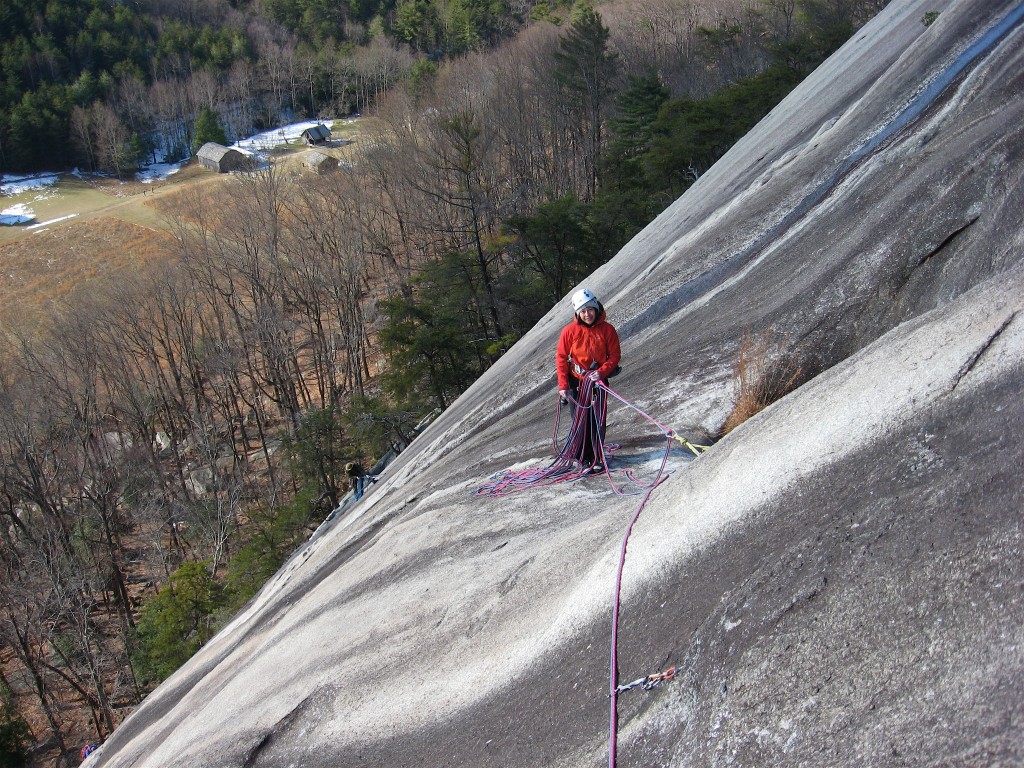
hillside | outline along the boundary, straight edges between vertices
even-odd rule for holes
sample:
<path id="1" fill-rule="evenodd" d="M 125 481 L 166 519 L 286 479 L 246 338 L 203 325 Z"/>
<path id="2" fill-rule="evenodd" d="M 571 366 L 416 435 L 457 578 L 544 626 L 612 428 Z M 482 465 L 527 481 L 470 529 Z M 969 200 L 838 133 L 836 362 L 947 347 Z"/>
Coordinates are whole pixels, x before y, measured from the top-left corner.
<path id="1" fill-rule="evenodd" d="M 680 664 L 681 674 L 651 691 L 628 691 L 619 700 L 618 765 L 865 765 L 1020 764 L 1024 669 L 1021 446 L 1024 412 L 1019 395 L 1024 356 L 1021 209 L 1024 7 L 1008 1 L 894 2 L 821 67 L 663 214 L 585 282 L 601 297 L 623 340 L 624 370 L 614 388 L 681 434 L 716 433 L 730 407 L 733 363 L 744 334 L 766 332 L 808 375 L 805 384 L 716 443 L 698 459 L 675 449 L 669 479 L 651 494 L 628 544 L 617 657 L 623 682 Z M 143 702 L 87 764 L 91 766 L 598 765 L 608 762 L 608 650 L 617 553 L 641 498 L 616 496 L 600 477 L 492 500 L 471 495 L 496 470 L 547 462 L 555 401 L 551 351 L 569 312 L 565 301 L 542 320 L 402 454 L 358 505 L 322 526 L 235 620 Z M 622 463 L 650 473 L 665 439 L 631 411 L 619 407 L 609 421 Z"/>
<path id="2" fill-rule="evenodd" d="M 121 276 L 142 271 L 148 266 L 173 262 L 176 256 L 172 240 L 172 219 L 182 214 L 182 197 L 204 188 L 210 196 L 235 180 L 231 176 L 212 173 L 192 159 L 173 174 L 153 182 L 129 181 L 99 176 L 83 178 L 60 174 L 60 182 L 43 193 L 4 196 L 5 206 L 22 200 L 36 222 L 28 226 L 0 226 L 0 257 L 4 264 L 0 285 L 6 300 L 0 308 L 0 326 L 9 329 L 28 329 L 45 322 L 62 300 L 74 291 L 90 291 L 116 282 Z M 271 154 L 275 167 L 286 173 L 304 173 L 304 158 L 311 149 L 305 145 L 294 143 L 290 146 L 277 146 Z M 341 158 L 349 155 L 362 127 L 373 119 L 352 120 L 334 125 L 335 136 L 342 137 L 337 146 L 325 150 Z"/>
<path id="3" fill-rule="evenodd" d="M 431 2 L 416 4 L 421 23 L 403 21 L 403 9 L 390 2 L 328 3 L 318 0 L 248 2 L 156 0 L 112 4 L 96 0 L 10 0 L 0 7 L 0 173 L 64 170 L 74 167 L 123 175 L 161 158 L 172 162 L 189 157 L 200 144 L 217 136 L 200 136 L 202 118 L 216 117 L 204 126 L 233 140 L 279 123 L 283 115 L 347 114 L 367 109 L 378 96 L 406 76 L 417 56 L 432 55 L 436 60 L 486 48 L 514 34 L 528 19 L 529 8 L 496 3 L 470 9 L 459 0 L 438 11 Z"/>

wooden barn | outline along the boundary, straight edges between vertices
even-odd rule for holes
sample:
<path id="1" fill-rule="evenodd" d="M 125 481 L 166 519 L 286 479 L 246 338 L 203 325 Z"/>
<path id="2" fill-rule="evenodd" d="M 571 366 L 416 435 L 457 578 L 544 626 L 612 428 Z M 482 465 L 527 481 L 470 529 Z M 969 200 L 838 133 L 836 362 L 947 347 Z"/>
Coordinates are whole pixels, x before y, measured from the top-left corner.
<path id="1" fill-rule="evenodd" d="M 301 136 L 311 146 L 325 143 L 331 138 L 331 130 L 322 124 L 318 124 L 302 131 Z"/>
<path id="2" fill-rule="evenodd" d="M 339 164 L 337 159 L 321 152 L 310 151 L 305 159 L 306 165 L 312 170 L 318 174 L 325 174 L 337 169 Z"/>
<path id="3" fill-rule="evenodd" d="M 229 148 L 214 142 L 208 142 L 201 147 L 196 155 L 200 164 L 209 169 L 219 173 L 224 173 L 241 170 L 250 170 L 253 166 L 252 158 L 235 149 Z"/>

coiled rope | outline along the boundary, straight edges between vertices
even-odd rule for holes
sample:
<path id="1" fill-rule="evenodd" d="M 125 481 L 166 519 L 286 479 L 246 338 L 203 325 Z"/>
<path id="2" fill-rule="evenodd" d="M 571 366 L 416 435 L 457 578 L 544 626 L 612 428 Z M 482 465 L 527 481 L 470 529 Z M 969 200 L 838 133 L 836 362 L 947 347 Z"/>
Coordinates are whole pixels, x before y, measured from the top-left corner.
<path id="1" fill-rule="evenodd" d="M 529 489 L 576 480 L 591 473 L 598 462 L 596 458 L 589 466 L 580 460 L 586 436 L 587 419 L 593 418 L 590 432 L 596 443 L 594 454 L 599 455 L 613 491 L 618 495 L 636 495 L 642 492 L 643 496 L 627 527 L 622 541 L 616 573 L 610 647 L 609 695 L 610 702 L 609 725 L 609 767 L 616 768 L 618 713 L 618 695 L 635 687 L 642 687 L 649 690 L 661 682 L 672 679 L 676 673 L 676 667 L 643 678 L 623 686 L 618 685 L 618 636 L 622 578 L 630 534 L 653 490 L 666 479 L 665 470 L 674 439 L 697 456 L 708 447 L 692 443 L 658 421 L 600 381 L 592 382 L 585 379 L 579 383 L 578 399 L 572 400 L 573 416 L 565 442 L 559 448 L 558 437 L 562 403 L 560 399 L 556 415 L 552 442 L 556 456 L 548 466 L 515 471 L 504 470 L 491 477 L 489 482 L 473 491 L 476 496 L 499 497 Z M 657 427 L 666 436 L 666 445 L 656 477 L 651 483 L 640 482 L 629 469 L 621 471 L 637 488 L 626 492 L 617 486 L 608 467 L 608 455 L 614 448 L 606 444 L 600 426 L 604 423 L 607 407 L 607 394 L 613 397 Z"/>
<path id="2" fill-rule="evenodd" d="M 549 485 L 577 480 L 593 473 L 598 464 L 603 465 L 611 486 L 617 495 L 635 495 L 648 488 L 648 484 L 637 479 L 631 469 L 608 470 L 608 457 L 617 447 L 606 443 L 600 425 L 604 424 L 607 411 L 607 393 L 612 393 L 603 383 L 581 380 L 576 398 L 569 396 L 565 403 L 560 399 L 556 411 L 552 442 L 555 458 L 545 467 L 533 467 L 521 470 L 503 470 L 490 478 L 488 482 L 475 490 L 473 495 L 498 497 Z M 561 425 L 563 403 L 572 405 L 572 417 L 565 440 L 559 445 L 558 435 Z M 593 440 L 592 452 L 595 458 L 588 463 L 581 460 L 588 437 Z M 613 478 L 617 475 L 624 477 L 635 487 L 627 490 L 620 487 Z M 660 473 L 655 483 L 660 482 Z"/>

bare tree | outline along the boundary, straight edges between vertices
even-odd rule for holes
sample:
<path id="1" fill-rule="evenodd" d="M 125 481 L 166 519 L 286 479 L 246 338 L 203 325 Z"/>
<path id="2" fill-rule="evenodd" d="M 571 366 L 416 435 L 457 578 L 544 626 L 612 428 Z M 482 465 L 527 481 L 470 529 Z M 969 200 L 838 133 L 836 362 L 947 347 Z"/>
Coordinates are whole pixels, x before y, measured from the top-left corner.
<path id="1" fill-rule="evenodd" d="M 133 133 L 141 134 L 152 130 L 152 111 L 149 103 L 147 89 L 144 83 L 136 75 L 127 75 L 119 78 L 115 102 L 115 107 L 126 123 L 129 130 Z"/>
<path id="2" fill-rule="evenodd" d="M 639 76 L 653 68 L 675 95 L 691 95 L 701 79 L 698 75 L 701 67 L 698 62 L 698 31 L 701 25 L 712 23 L 713 17 L 706 3 L 695 0 L 652 0 L 645 2 L 633 1 L 622 5 L 602 8 L 604 18 L 611 31 L 611 39 L 623 62 L 623 73 L 628 76 Z"/>
<path id="3" fill-rule="evenodd" d="M 53 705 L 64 685 L 75 691 L 95 713 L 107 734 L 115 723 L 107 685 L 122 669 L 134 684 L 125 644 L 129 628 L 123 623 L 129 606 L 118 566 L 123 552 L 115 530 L 117 471 L 110 466 L 99 469 L 85 435 L 95 435 L 94 382 L 83 382 L 81 374 L 93 370 L 43 344 L 46 355 L 23 355 L 24 374 L 17 389 L 6 388 L 0 409 L 0 434 L 3 440 L 4 494 L 22 522 L 18 530 L 6 536 L 0 556 L 7 571 L 2 593 L 4 620 L 0 626 L 33 681 L 33 687 L 58 741 L 63 745 L 62 726 Z M 99 603 L 107 603 L 110 590 L 122 618 L 122 631 L 109 638 L 98 630 L 92 615 Z M 105 514 L 105 524 L 93 525 L 97 509 Z"/>
<path id="4" fill-rule="evenodd" d="M 193 113 L 184 90 L 178 80 L 155 80 L 150 90 L 150 101 L 153 106 L 156 134 L 164 137 L 165 145 L 163 149 L 174 159 L 186 158 L 191 137 L 189 121 L 182 117 Z"/>
<path id="5" fill-rule="evenodd" d="M 285 109 L 293 105 L 291 98 L 293 87 L 292 77 L 294 68 L 296 41 L 291 39 L 281 41 L 268 39 L 257 43 L 260 64 L 262 71 L 262 79 L 266 84 L 268 91 L 266 101 L 267 115 L 267 123 L 274 124 Z"/>
<path id="6" fill-rule="evenodd" d="M 258 92 L 255 67 L 247 61 L 241 60 L 233 63 L 224 87 L 224 99 L 231 107 L 223 112 L 225 131 L 229 138 L 244 136 L 252 130 L 256 121 L 256 106 L 258 102 Z"/>
<path id="7" fill-rule="evenodd" d="M 364 379 L 366 375 L 366 331 L 361 302 L 365 277 L 364 245 L 359 226 L 359 197 L 349 174 L 337 173 L 332 176 L 296 186 L 288 204 L 292 224 L 287 244 L 289 275 L 286 283 L 290 292 L 289 301 L 304 315 L 320 404 L 325 407 L 334 405 L 343 388 L 364 394 Z M 336 373 L 339 357 L 345 360 L 345 379 L 339 383 Z"/>
<path id="8" fill-rule="evenodd" d="M 560 117 L 556 111 L 557 93 L 550 74 L 550 63 L 558 44 L 558 31 L 553 25 L 539 24 L 531 27 L 485 59 L 492 83 L 502 83 L 500 88 L 492 86 L 486 90 L 483 107 L 486 123 L 496 133 L 497 150 L 510 187 L 508 212 L 525 213 L 549 197 L 560 197 L 571 192 L 578 193 L 566 171 L 568 165 L 562 153 L 557 149 L 562 142 L 558 140 Z"/>
<path id="9" fill-rule="evenodd" d="M 329 98 L 329 104 L 324 107 L 338 114 L 345 114 L 350 110 L 353 99 L 356 78 L 351 55 L 344 53 L 338 46 L 326 45 L 317 50 L 318 66 L 326 81 Z"/>
<path id="10" fill-rule="evenodd" d="M 0 563 L 4 568 L 0 582 L 0 642 L 11 650 L 28 679 L 30 692 L 38 702 L 47 722 L 53 739 L 62 754 L 68 749 L 63 734 L 63 721 L 60 717 L 60 697 L 45 663 L 44 621 L 38 609 L 39 603 L 37 592 L 26 585 L 20 569 L 15 569 L 5 556 Z"/>
<path id="11" fill-rule="evenodd" d="M 359 49 L 354 59 L 354 68 L 357 80 L 357 108 L 364 110 L 375 104 L 395 84 L 407 75 L 411 68 L 414 60 L 413 54 L 406 49 L 395 48 L 382 35 L 374 38 L 369 46 Z"/>
<path id="12" fill-rule="evenodd" d="M 186 89 L 189 95 L 189 100 L 196 112 L 204 106 L 219 114 L 223 101 L 221 79 L 208 69 L 202 69 L 193 73 L 186 85 Z"/>
<path id="13" fill-rule="evenodd" d="M 402 168 L 415 161 L 412 142 L 403 137 L 404 129 L 400 128 L 390 134 L 377 136 L 364 143 L 355 172 L 358 176 L 358 200 L 364 201 L 358 209 L 365 251 L 378 265 L 377 276 L 382 279 L 387 290 L 410 294 L 413 274 L 427 248 L 426 236 L 415 225 L 412 219 L 419 203 L 419 194 L 415 189 L 401 182 Z"/>

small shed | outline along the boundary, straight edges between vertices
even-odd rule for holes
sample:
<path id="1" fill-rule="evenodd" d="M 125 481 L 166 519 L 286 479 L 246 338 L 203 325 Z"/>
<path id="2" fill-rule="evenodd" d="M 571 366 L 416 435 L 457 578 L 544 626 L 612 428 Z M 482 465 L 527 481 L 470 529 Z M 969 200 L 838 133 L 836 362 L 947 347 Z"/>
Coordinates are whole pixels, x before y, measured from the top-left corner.
<path id="1" fill-rule="evenodd" d="M 321 152 L 312 151 L 308 153 L 305 161 L 308 167 L 318 174 L 325 174 L 337 169 L 339 163 L 337 159 Z"/>
<path id="2" fill-rule="evenodd" d="M 197 157 L 200 164 L 209 169 L 219 173 L 224 173 L 241 170 L 249 170 L 254 166 L 250 157 L 235 149 L 229 148 L 214 142 L 207 142 L 198 150 Z"/>
<path id="3" fill-rule="evenodd" d="M 302 131 L 301 136 L 311 146 L 325 143 L 331 138 L 331 130 L 322 124 L 318 124 Z"/>

